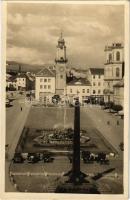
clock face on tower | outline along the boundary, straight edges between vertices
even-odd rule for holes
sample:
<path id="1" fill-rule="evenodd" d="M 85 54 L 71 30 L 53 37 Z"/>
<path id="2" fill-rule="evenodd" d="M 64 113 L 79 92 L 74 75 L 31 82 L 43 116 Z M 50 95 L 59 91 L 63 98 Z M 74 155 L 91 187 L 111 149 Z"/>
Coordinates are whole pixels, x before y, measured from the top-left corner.
<path id="1" fill-rule="evenodd" d="M 59 69 L 61 73 L 62 72 L 64 71 L 64 67 L 60 67 Z"/>

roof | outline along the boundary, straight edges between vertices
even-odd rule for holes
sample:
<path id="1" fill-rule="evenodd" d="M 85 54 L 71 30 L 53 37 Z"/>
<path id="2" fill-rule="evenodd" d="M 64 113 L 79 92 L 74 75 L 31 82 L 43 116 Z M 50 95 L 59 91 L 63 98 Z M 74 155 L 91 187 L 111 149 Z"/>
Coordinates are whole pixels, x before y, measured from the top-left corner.
<path id="1" fill-rule="evenodd" d="M 96 75 L 104 75 L 104 68 L 90 68 L 90 70 L 91 74 Z"/>
<path id="2" fill-rule="evenodd" d="M 16 82 L 16 76 L 12 76 L 10 77 L 9 77 L 5 80 L 8 82 Z"/>
<path id="3" fill-rule="evenodd" d="M 43 68 L 43 69 L 39 71 L 36 75 L 38 77 L 55 77 L 55 70 L 51 70 L 47 68 Z"/>
<path id="4" fill-rule="evenodd" d="M 122 79 L 122 80 L 116 83 L 113 87 L 124 87 L 124 79 Z"/>
<path id="5" fill-rule="evenodd" d="M 90 86 L 91 85 L 89 81 L 85 78 L 76 78 L 74 79 L 68 83 L 67 82 L 68 87 L 69 85 L 78 86 Z"/>
<path id="6" fill-rule="evenodd" d="M 22 73 L 21 73 L 17 75 L 17 78 L 26 78 L 26 75 Z"/>

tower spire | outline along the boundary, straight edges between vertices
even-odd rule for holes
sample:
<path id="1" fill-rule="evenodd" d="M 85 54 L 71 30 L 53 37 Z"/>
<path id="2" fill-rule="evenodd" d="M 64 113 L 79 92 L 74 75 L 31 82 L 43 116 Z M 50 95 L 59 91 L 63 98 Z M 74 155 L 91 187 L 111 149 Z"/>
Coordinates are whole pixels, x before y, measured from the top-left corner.
<path id="1" fill-rule="evenodd" d="M 63 33 L 61 28 L 61 38 L 62 40 Z"/>

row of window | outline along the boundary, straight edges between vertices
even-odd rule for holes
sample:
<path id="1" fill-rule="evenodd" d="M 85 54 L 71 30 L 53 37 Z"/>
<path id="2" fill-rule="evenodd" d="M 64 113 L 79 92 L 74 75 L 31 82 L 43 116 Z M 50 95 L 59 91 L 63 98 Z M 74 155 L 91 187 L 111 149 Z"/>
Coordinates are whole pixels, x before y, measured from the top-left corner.
<path id="1" fill-rule="evenodd" d="M 51 89 L 51 85 L 40 85 L 40 89 L 44 89 L 42 88 L 47 89 Z"/>
<path id="2" fill-rule="evenodd" d="M 72 87 L 70 90 L 70 93 L 73 93 Z M 82 89 L 82 93 L 85 93 L 85 89 Z M 88 88 L 86 92 L 89 93 L 90 92 Z M 80 91 L 77 91 L 77 93 L 80 93 Z"/>
<path id="3" fill-rule="evenodd" d="M 116 61 L 120 61 L 120 52 L 118 50 L 116 53 Z M 109 61 L 112 61 L 112 54 L 110 52 L 109 57 Z"/>
<path id="4" fill-rule="evenodd" d="M 101 90 L 99 90 L 101 89 L 97 90 L 97 93 L 100 94 L 101 94 Z M 82 89 L 82 93 L 85 93 L 85 89 Z M 96 95 L 96 90 L 91 91 L 93 92 L 94 95 L 95 93 Z M 70 93 L 73 93 L 73 91 L 74 90 L 70 89 Z M 91 90 L 87 89 L 87 93 L 91 92 L 89 91 Z M 79 91 L 76 93 L 81 93 Z"/>
<path id="5" fill-rule="evenodd" d="M 98 90 L 97 93 L 100 94 L 101 94 L 101 90 Z M 93 90 L 93 94 L 96 94 L 96 90 Z"/>
<path id="6" fill-rule="evenodd" d="M 93 82 L 93 86 L 97 86 L 95 85 L 101 86 L 101 82 L 95 83 L 97 82 Z M 103 82 L 103 84 L 104 84 L 104 83 Z"/>
<path id="7" fill-rule="evenodd" d="M 95 79 L 97 77 L 95 76 L 99 76 L 97 78 L 101 79 L 99 78 L 101 78 L 101 75 L 97 75 L 93 75 L 93 79 Z"/>
<path id="8" fill-rule="evenodd" d="M 20 81 L 25 81 L 24 77 L 23 79 L 17 79 L 17 81 L 22 82 Z"/>
<path id="9" fill-rule="evenodd" d="M 40 78 L 40 82 L 51 82 L 51 79 L 50 78 L 46 79 L 48 78 Z"/>

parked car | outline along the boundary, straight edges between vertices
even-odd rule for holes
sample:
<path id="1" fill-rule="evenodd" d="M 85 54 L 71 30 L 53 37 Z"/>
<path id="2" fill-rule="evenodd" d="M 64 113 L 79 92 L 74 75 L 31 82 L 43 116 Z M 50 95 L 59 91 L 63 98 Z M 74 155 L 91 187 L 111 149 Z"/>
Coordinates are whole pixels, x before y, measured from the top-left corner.
<path id="1" fill-rule="evenodd" d="M 109 164 L 109 160 L 107 159 L 106 158 L 106 153 L 102 152 L 101 152 L 99 153 L 98 154 L 98 155 L 96 159 L 96 161 L 100 163 L 101 164 Z"/>
<path id="2" fill-rule="evenodd" d="M 29 152 L 28 156 L 27 160 L 28 158 L 28 163 L 38 163 L 36 162 L 40 161 L 40 158 L 38 154 L 34 153 L 30 153 Z"/>
<path id="3" fill-rule="evenodd" d="M 22 157 L 20 153 L 16 153 L 14 156 L 13 161 L 15 163 L 23 163 L 24 162 L 24 158 Z"/>
<path id="4" fill-rule="evenodd" d="M 90 151 L 82 151 L 82 156 L 84 164 L 85 163 L 93 163 L 94 159 L 93 155 L 91 155 Z"/>
<path id="5" fill-rule="evenodd" d="M 54 158 L 52 157 L 47 156 L 43 158 L 43 159 L 45 163 L 48 162 L 53 162 Z"/>

